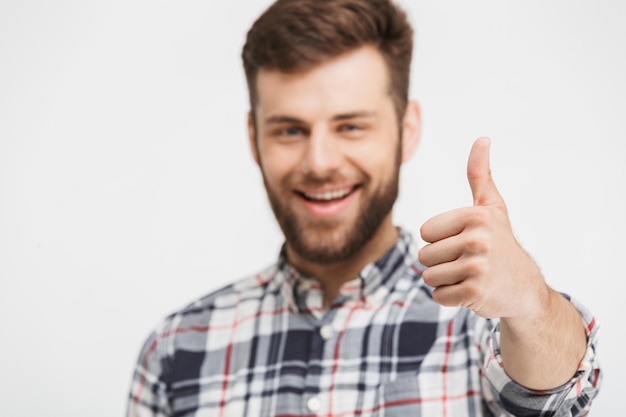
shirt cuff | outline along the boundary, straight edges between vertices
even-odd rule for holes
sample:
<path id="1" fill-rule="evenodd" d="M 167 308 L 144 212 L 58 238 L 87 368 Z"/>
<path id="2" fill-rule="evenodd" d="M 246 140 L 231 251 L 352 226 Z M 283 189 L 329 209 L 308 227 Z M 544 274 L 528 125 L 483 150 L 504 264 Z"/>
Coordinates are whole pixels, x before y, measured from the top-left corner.
<path id="1" fill-rule="evenodd" d="M 500 323 L 498 322 L 494 328 L 489 342 L 489 351 L 485 359 L 485 376 L 494 396 L 493 400 L 514 414 L 523 411 L 527 412 L 533 410 L 544 412 L 551 410 L 568 409 L 572 408 L 580 410 L 588 408 L 600 385 L 601 375 L 599 366 L 596 357 L 596 351 L 598 327 L 596 320 L 585 306 L 568 296 L 563 294 L 580 313 L 587 335 L 587 349 L 577 371 L 570 381 L 561 386 L 550 390 L 540 391 L 529 389 L 515 382 L 506 374 L 502 361 L 500 346 Z"/>

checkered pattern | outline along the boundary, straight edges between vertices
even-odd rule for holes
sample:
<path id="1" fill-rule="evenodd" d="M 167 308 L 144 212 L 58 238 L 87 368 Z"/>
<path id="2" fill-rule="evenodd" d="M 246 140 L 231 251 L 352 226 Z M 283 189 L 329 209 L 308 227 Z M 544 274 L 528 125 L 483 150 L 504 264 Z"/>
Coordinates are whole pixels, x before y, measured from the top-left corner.
<path id="1" fill-rule="evenodd" d="M 594 355 L 597 326 L 585 309 L 573 301 L 587 324 L 589 346 L 579 371 L 569 384 L 550 392 L 532 392 L 514 383 L 504 373 L 499 354 L 497 321 L 482 319 L 466 309 L 444 308 L 433 302 L 430 290 L 423 282 L 410 235 L 402 231 L 397 245 L 376 263 L 366 267 L 358 278 L 344 285 L 336 302 L 328 309 L 323 309 L 321 289 L 315 281 L 300 275 L 287 263 L 283 253 L 277 263 L 260 274 L 214 292 L 166 318 L 144 344 L 133 379 L 128 407 L 128 416 L 208 416 L 212 417 L 273 416 L 287 417 L 304 416 L 346 417 L 355 416 L 469 416 L 580 416 L 586 413 L 599 384 L 600 374 Z"/>

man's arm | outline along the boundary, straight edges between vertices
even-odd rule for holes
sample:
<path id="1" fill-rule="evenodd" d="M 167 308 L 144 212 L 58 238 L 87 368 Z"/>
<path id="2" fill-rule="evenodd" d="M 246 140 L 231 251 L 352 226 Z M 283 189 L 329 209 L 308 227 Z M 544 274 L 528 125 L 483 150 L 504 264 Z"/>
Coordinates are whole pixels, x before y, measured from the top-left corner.
<path id="1" fill-rule="evenodd" d="M 162 364 L 163 339 L 158 335 L 170 333 L 164 330 L 161 324 L 145 341 L 140 353 L 131 383 L 130 391 L 127 404 L 126 417 L 169 417 L 171 413 L 167 397 L 166 384 L 160 379 L 163 372 Z"/>
<path id="2" fill-rule="evenodd" d="M 434 301 L 447 306 L 463 306 L 486 318 L 501 318 L 501 348 L 502 362 L 506 372 L 518 384 L 533 390 L 544 390 L 556 388 L 568 382 L 575 374 L 586 350 L 587 344 L 585 329 L 580 315 L 567 299 L 548 287 L 537 265 L 516 240 L 513 234 L 505 204 L 492 179 L 489 164 L 489 139 L 481 138 L 474 143 L 468 163 L 468 179 L 474 199 L 474 206 L 451 211 L 432 218 L 421 227 L 422 238 L 430 243 L 419 252 L 419 261 L 427 267 L 423 275 L 425 283 L 435 288 L 433 295 Z"/>
<path id="3" fill-rule="evenodd" d="M 587 340 L 580 314 L 565 297 L 548 288 L 546 304 L 536 318 L 503 318 L 500 323 L 501 335 L 500 343 L 503 366 L 509 376 L 519 384 L 533 390 L 549 390 L 565 384 L 570 381 L 578 369 L 579 364 L 584 356 L 587 346 Z"/>

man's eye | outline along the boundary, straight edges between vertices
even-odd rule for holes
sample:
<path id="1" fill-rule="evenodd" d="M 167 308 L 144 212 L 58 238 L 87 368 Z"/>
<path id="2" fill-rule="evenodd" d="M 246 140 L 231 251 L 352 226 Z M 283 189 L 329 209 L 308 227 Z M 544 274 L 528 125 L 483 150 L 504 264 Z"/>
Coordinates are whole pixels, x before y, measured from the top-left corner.
<path id="1" fill-rule="evenodd" d="M 362 131 L 363 131 L 363 127 L 361 125 L 353 124 L 346 124 L 341 126 L 340 130 L 347 133 L 358 133 Z"/>
<path id="2" fill-rule="evenodd" d="M 287 127 L 289 128 L 282 129 L 282 135 L 286 136 L 291 137 L 297 136 L 302 134 L 302 129 L 295 127 Z"/>
<path id="3" fill-rule="evenodd" d="M 269 135 L 274 138 L 274 140 L 287 143 L 298 142 L 306 138 L 308 132 L 305 128 L 297 126 L 276 126 L 269 131 Z"/>
<path id="4" fill-rule="evenodd" d="M 305 135 L 306 132 L 302 128 L 295 126 L 289 127 L 277 127 L 272 130 L 271 134 L 275 137 L 282 140 L 290 140 L 299 138 Z"/>

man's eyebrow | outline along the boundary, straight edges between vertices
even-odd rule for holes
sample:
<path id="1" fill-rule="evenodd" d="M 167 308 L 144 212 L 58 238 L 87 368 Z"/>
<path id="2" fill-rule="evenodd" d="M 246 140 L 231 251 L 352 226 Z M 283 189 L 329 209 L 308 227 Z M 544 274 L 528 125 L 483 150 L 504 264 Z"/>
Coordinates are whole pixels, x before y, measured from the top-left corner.
<path id="1" fill-rule="evenodd" d="M 332 117 L 332 121 L 340 121 L 349 120 L 357 118 L 375 118 L 378 114 L 374 111 L 354 111 L 356 112 L 345 113 L 339 114 Z M 265 124 L 305 124 L 305 121 L 296 117 L 283 115 L 275 115 L 269 117 L 265 119 Z"/>
<path id="2" fill-rule="evenodd" d="M 275 115 L 277 116 L 271 116 L 266 119 L 265 118 L 265 123 L 268 124 L 304 124 L 304 121 L 295 117 L 279 115 Z"/>
<path id="3" fill-rule="evenodd" d="M 355 111 L 357 112 L 353 112 L 342 114 L 337 115 L 333 117 L 334 122 L 335 121 L 340 121 L 353 119 L 358 118 L 374 118 L 378 115 L 375 111 Z"/>

